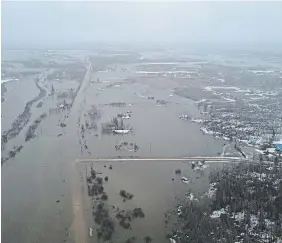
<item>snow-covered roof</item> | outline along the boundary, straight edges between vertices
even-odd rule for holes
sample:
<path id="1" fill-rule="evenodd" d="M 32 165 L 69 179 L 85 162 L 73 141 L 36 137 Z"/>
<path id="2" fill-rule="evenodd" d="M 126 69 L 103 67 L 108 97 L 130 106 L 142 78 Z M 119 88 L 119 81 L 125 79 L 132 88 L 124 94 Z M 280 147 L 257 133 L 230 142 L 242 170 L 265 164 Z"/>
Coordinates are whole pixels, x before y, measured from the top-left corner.
<path id="1" fill-rule="evenodd" d="M 270 153 L 274 153 L 275 152 L 275 148 L 267 148 L 267 151 Z"/>

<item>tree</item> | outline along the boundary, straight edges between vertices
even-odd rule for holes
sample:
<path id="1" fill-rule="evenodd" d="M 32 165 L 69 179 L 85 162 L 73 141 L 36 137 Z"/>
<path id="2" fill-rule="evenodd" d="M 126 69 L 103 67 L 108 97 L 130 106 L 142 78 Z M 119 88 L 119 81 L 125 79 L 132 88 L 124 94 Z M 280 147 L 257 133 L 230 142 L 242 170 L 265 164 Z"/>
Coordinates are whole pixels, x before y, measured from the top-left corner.
<path id="1" fill-rule="evenodd" d="M 265 219 L 264 215 L 264 211 L 262 207 L 261 206 L 260 210 L 258 224 L 259 229 L 263 230 L 262 231 L 266 229 L 264 228 L 266 228 L 264 219 Z"/>
<path id="2" fill-rule="evenodd" d="M 279 166 L 278 165 L 278 161 L 279 163 L 278 157 L 275 157 L 274 162 L 275 167 Z"/>
<path id="3" fill-rule="evenodd" d="M 124 124 L 122 118 L 121 121 L 120 128 L 123 129 L 124 129 Z"/>
<path id="4" fill-rule="evenodd" d="M 53 84 L 52 85 L 51 92 L 52 96 L 55 92 L 55 90 Z"/>
<path id="5" fill-rule="evenodd" d="M 259 160 L 261 164 L 263 161 L 263 157 L 260 153 L 259 156 Z"/>
<path id="6" fill-rule="evenodd" d="M 118 121 L 118 120 L 115 116 L 115 118 L 113 118 L 113 123 L 116 129 L 118 129 L 118 124 L 119 126 Z"/>

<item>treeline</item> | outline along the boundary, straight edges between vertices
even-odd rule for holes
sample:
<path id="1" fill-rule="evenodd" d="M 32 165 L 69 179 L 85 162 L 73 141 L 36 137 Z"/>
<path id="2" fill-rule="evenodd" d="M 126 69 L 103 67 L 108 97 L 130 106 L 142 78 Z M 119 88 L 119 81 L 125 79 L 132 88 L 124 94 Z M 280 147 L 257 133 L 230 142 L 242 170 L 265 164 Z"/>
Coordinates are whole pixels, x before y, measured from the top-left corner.
<path id="1" fill-rule="evenodd" d="M 40 91 L 38 95 L 31 100 L 27 102 L 25 106 L 24 111 L 20 114 L 18 116 L 13 122 L 11 128 L 8 130 L 3 132 L 3 133 L 7 139 L 8 140 L 13 138 L 17 136 L 29 121 L 31 116 L 31 108 L 33 104 L 43 98 L 46 94 L 46 90 L 39 85 L 37 80 L 36 85 L 39 90 Z"/>
<path id="2" fill-rule="evenodd" d="M 232 213 L 240 212 L 247 209 L 247 213 L 255 214 L 262 211 L 269 219 L 276 220 L 279 214 L 282 214 L 282 170 L 278 165 L 270 166 L 254 164 L 250 164 L 248 165 L 240 165 L 233 167 L 227 167 L 221 171 L 214 172 L 210 174 L 211 183 L 217 183 L 217 189 L 214 201 L 212 205 L 212 210 L 217 210 L 229 206 Z"/>
<path id="3" fill-rule="evenodd" d="M 282 237 L 282 169 L 277 165 L 272 166 L 263 164 L 239 164 L 239 165 L 226 167 L 222 170 L 211 172 L 210 177 L 211 183 L 215 183 L 216 191 L 212 199 L 203 198 L 198 203 L 194 201 L 182 206 L 178 225 L 174 231 L 168 236 L 179 242 L 204 242 L 244 242 L 278 242 Z"/>

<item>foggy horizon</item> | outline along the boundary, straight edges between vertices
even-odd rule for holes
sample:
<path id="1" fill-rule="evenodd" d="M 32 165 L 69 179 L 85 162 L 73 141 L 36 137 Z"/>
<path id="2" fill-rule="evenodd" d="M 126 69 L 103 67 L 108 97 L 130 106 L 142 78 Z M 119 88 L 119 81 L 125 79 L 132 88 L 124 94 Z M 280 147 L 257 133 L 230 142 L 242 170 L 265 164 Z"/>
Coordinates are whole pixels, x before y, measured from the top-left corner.
<path id="1" fill-rule="evenodd" d="M 278 2 L 184 2 L 177 3 L 169 2 L 156 2 L 152 3 L 146 2 L 10 2 L 4 1 L 2 5 L 2 47 L 39 47 L 80 45 L 84 44 L 89 45 L 99 42 L 104 43 L 159 44 L 190 44 L 219 45 L 223 44 L 232 45 L 239 45 L 243 43 L 252 47 L 256 45 L 280 44 L 282 40 L 282 34 L 279 27 L 282 22 L 282 3 Z"/>

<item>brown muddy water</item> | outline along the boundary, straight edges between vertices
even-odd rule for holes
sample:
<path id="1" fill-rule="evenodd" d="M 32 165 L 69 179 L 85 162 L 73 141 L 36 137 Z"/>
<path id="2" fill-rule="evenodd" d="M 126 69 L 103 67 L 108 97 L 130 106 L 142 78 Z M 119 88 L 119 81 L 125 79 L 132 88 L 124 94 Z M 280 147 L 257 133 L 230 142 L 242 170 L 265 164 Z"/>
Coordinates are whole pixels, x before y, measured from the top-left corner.
<path id="1" fill-rule="evenodd" d="M 190 201 L 185 195 L 192 193 L 197 198 L 202 197 L 209 187 L 209 181 L 208 176 L 210 172 L 216 168 L 222 167 L 223 163 L 212 163 L 203 171 L 192 171 L 190 163 L 170 161 L 123 161 L 125 162 L 103 163 L 105 162 L 83 163 L 83 162 L 76 164 L 80 174 L 80 183 L 85 185 L 80 190 L 84 203 L 84 216 L 87 223 L 87 231 L 89 242 L 97 242 L 96 230 L 98 226 L 94 221 L 92 214 L 92 206 L 96 205 L 90 198 L 87 193 L 87 188 L 85 179 L 90 173 L 90 165 L 96 170 L 102 178 L 108 177 L 108 181 L 103 181 L 104 191 L 108 194 L 108 199 L 105 203 L 110 213 L 110 217 L 115 221 L 115 229 L 112 239 L 113 242 L 126 242 L 127 239 L 133 236 L 137 239 L 133 242 L 144 242 L 144 237 L 149 236 L 153 239 L 153 242 L 170 242 L 165 236 L 170 232 L 172 220 L 177 214 L 177 207 L 180 202 Z M 130 222 L 132 229 L 124 229 L 120 226 L 118 221 L 115 216 L 118 210 L 132 210 L 141 207 L 146 217 L 134 219 Z M 133 199 L 124 201 L 119 193 L 121 189 L 133 194 Z M 192 183 L 186 184 L 180 179 L 183 176 L 190 179 Z M 176 169 L 181 169 L 181 174 L 174 173 Z M 93 233 L 91 237 L 89 228 L 93 228 Z M 164 222 L 171 219 L 168 224 Z"/>
<path id="2" fill-rule="evenodd" d="M 19 242 L 27 243 L 36 242 L 46 243 L 53 242 L 96 242 L 95 236 L 89 237 L 89 227 L 95 228 L 89 207 L 89 200 L 85 190 L 85 165 L 73 166 L 76 158 L 129 156 L 152 157 L 164 157 L 196 155 L 215 155 L 222 150 L 224 142 L 202 134 L 198 125 L 178 119 L 178 116 L 184 113 L 195 115 L 198 111 L 192 101 L 174 95 L 173 90 L 178 84 L 168 80 L 150 79 L 137 77 L 133 72 L 117 72 L 101 73 L 87 73 L 70 112 L 50 115 L 42 121 L 38 128 L 37 137 L 24 144 L 21 152 L 14 158 L 7 161 L 2 167 L 2 242 L 8 243 Z M 114 242 L 122 242 L 133 234 L 138 238 L 138 242 L 143 242 L 143 237 L 149 235 L 157 242 L 165 242 L 165 235 L 167 230 L 164 226 L 164 213 L 175 208 L 177 201 L 175 197 L 185 199 L 185 193 L 192 189 L 196 196 L 208 189 L 208 171 L 218 164 L 213 164 L 204 171 L 204 175 L 198 175 L 192 170 L 190 164 L 162 161 L 164 162 L 125 162 L 112 164 L 112 171 L 103 163 L 95 163 L 93 167 L 109 177 L 109 181 L 105 185 L 105 190 L 109 196 L 108 204 L 124 208 L 142 207 L 146 218 L 134 220 L 131 232 L 117 228 L 114 237 Z M 129 110 L 132 112 L 132 117 L 124 122 L 133 128 L 130 134 L 122 136 L 110 134 L 105 135 L 101 133 L 101 125 L 118 114 Z M 97 130 L 90 130 L 85 133 L 85 138 L 90 154 L 79 148 L 80 127 L 84 120 L 84 115 L 94 104 L 101 112 L 101 118 L 98 122 Z M 139 147 L 138 152 L 122 151 L 116 151 L 115 147 L 121 140 L 136 143 Z M 41 113 L 57 102 L 46 98 L 43 109 L 32 107 L 32 116 L 30 123 Z M 124 203 L 118 193 L 122 188 L 134 194 L 134 198 Z M 193 179 L 191 184 L 186 184 L 180 181 L 180 176 L 176 176 L 174 170 L 181 168 L 182 175 Z M 117 108 L 104 106 L 111 102 L 125 102 L 127 107 Z M 166 106 L 161 106 L 155 103 L 157 99 L 169 101 Z M 7 91 L 4 99 L 12 100 L 14 94 Z M 62 119 L 66 124 L 65 129 L 57 125 Z M 98 83 L 88 82 L 98 78 L 102 81 Z M 16 104 L 12 103 L 7 109 L 14 109 Z M 155 100 L 149 100 L 147 96 L 154 96 Z M 23 140 L 14 139 L 17 143 Z M 80 173 L 78 177 L 72 173 Z M 194 179 L 198 176 L 203 179 Z M 4 120 L 5 115 L 2 110 Z"/>
<path id="3" fill-rule="evenodd" d="M 199 112 L 194 102 L 188 99 L 182 98 L 173 94 L 173 88 L 177 87 L 177 83 L 162 80 L 150 79 L 143 79 L 139 77 L 125 80 L 121 78 L 117 80 L 108 79 L 109 73 L 102 79 L 106 81 L 99 83 L 90 83 L 85 93 L 86 93 L 83 108 L 83 112 L 87 117 L 87 111 L 95 107 L 101 114 L 101 118 L 97 122 L 98 129 L 86 132 L 85 137 L 92 157 L 131 156 L 155 157 L 192 156 L 201 155 L 205 156 L 216 155 L 222 152 L 222 147 L 225 142 L 221 140 L 214 140 L 213 137 L 204 135 L 200 130 L 198 125 L 185 120 L 178 119 L 181 114 L 187 114 L 193 117 L 198 116 Z M 124 124 L 132 129 L 131 133 L 124 135 L 106 135 L 101 133 L 100 129 L 103 123 L 109 121 L 119 113 L 123 113 L 129 111 L 131 112 L 131 118 L 124 120 Z M 115 151 L 115 145 L 123 141 L 136 143 L 140 148 L 136 153 Z M 113 107 L 106 105 L 112 102 L 123 102 L 127 105 L 124 107 Z M 160 105 L 155 101 L 162 100 L 167 101 L 167 105 Z M 97 74 L 93 74 L 92 79 L 96 79 Z M 89 156 L 86 152 L 80 156 Z M 109 83 L 115 84 L 109 87 Z M 147 98 L 154 97 L 153 100 Z"/>
<path id="4" fill-rule="evenodd" d="M 4 96 L 5 97 L 5 101 L 1 104 L 1 110 L 3 119 L 1 119 L 1 125 L 2 131 L 4 130 L 8 130 L 10 127 L 12 123 L 19 113 L 21 113 L 25 106 L 25 105 L 29 100 L 38 95 L 39 91 L 36 86 L 34 81 L 33 78 L 28 78 L 24 80 L 18 80 L 7 82 L 5 84 L 7 90 Z"/>

